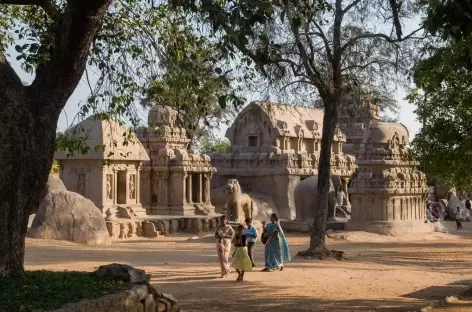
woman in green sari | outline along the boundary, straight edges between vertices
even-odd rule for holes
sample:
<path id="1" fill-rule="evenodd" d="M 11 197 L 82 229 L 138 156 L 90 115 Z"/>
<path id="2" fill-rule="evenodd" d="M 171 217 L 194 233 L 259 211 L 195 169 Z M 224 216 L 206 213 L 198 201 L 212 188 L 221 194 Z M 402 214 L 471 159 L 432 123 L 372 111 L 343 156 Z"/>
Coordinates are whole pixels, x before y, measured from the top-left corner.
<path id="1" fill-rule="evenodd" d="M 279 219 L 277 214 L 273 213 L 270 218 L 271 222 L 265 227 L 264 234 L 262 234 L 266 236 L 267 240 L 265 244 L 264 257 L 265 255 L 265 267 L 263 271 L 268 271 L 283 270 L 283 261 L 291 261 L 290 253 L 287 241 L 283 231 L 279 223 L 278 224 Z"/>

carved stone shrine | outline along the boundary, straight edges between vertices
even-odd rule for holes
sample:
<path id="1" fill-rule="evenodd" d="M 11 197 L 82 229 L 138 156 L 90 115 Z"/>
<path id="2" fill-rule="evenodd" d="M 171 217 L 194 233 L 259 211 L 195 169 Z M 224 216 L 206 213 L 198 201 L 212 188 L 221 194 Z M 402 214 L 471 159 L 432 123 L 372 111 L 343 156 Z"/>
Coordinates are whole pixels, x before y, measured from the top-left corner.
<path id="1" fill-rule="evenodd" d="M 144 162 L 141 177 L 139 182 L 142 201 L 148 215 L 178 215 L 182 216 L 205 215 L 214 213 L 214 209 L 210 199 L 210 182 L 216 169 L 211 166 L 210 157 L 195 151 L 187 150 L 189 141 L 186 134 L 185 129 L 176 125 L 177 112 L 170 107 L 157 105 L 150 110 L 148 117 L 148 127 L 141 127 L 136 130 L 136 134 L 148 153 L 150 160 Z"/>
<path id="2" fill-rule="evenodd" d="M 66 132 L 75 139 L 86 142 L 89 151 L 83 155 L 78 152 L 70 155 L 68 151 L 62 150 L 55 153 L 54 158 L 58 161 L 60 168 L 60 177 L 66 187 L 70 191 L 76 192 L 91 200 L 101 211 L 105 215 L 110 219 L 123 216 L 145 215 L 146 213 L 141 204 L 139 191 L 138 193 L 142 162 L 150 160 L 144 149 L 133 133 L 128 133 L 124 139 L 123 134 L 129 131 L 116 120 L 102 120 L 90 117 Z"/>
<path id="3" fill-rule="evenodd" d="M 358 167 L 353 175 L 349 191 L 351 198 L 351 218 L 346 226 L 350 230 L 359 230 L 395 236 L 402 235 L 413 232 L 427 232 L 432 231 L 434 227 L 429 223 L 425 223 L 426 217 L 426 203 L 428 192 L 425 174 L 416 169 L 419 163 L 412 159 L 408 149 L 409 139 L 408 129 L 403 125 L 398 123 L 379 122 L 370 124 L 366 129 L 357 160 Z"/>

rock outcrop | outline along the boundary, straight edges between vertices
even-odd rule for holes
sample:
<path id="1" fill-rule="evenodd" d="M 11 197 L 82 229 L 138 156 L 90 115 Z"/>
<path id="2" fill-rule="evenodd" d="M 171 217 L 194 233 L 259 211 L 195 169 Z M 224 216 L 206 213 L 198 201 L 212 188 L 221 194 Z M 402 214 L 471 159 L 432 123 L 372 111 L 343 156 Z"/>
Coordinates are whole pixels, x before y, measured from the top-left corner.
<path id="1" fill-rule="evenodd" d="M 107 230 L 105 221 L 99 209 L 89 200 L 77 193 L 62 190 L 57 191 L 50 191 L 42 201 L 27 236 L 33 238 L 45 239 L 66 240 L 82 244 L 95 244 L 99 245 L 106 244 L 111 244 L 111 239 Z"/>

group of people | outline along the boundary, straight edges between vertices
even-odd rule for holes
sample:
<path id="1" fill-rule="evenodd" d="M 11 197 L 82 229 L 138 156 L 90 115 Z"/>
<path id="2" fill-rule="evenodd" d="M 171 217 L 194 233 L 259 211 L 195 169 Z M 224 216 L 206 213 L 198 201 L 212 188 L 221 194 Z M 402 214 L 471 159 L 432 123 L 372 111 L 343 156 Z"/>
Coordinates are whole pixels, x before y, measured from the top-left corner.
<path id="1" fill-rule="evenodd" d="M 239 224 L 236 231 L 228 224 L 228 220 L 226 216 L 221 216 L 221 223 L 216 230 L 215 237 L 217 240 L 217 251 L 222 273 L 220 277 L 225 278 L 231 271 L 231 266 L 237 271 L 238 275 L 237 281 L 243 281 L 245 272 L 250 271 L 256 266 L 254 260 L 254 250 L 258 237 L 258 230 L 253 226 L 251 218 L 245 220 L 246 226 Z M 263 224 L 263 230 L 260 241 L 264 244 L 264 257 L 265 263 L 263 271 L 271 272 L 272 271 L 283 270 L 283 265 L 284 261 L 291 261 L 290 253 L 287 241 L 279 221 L 278 215 L 274 212 L 270 218 L 271 222 L 267 225 Z M 232 254 L 232 262 L 230 267 L 229 258 L 233 242 L 234 244 L 234 250 Z"/>

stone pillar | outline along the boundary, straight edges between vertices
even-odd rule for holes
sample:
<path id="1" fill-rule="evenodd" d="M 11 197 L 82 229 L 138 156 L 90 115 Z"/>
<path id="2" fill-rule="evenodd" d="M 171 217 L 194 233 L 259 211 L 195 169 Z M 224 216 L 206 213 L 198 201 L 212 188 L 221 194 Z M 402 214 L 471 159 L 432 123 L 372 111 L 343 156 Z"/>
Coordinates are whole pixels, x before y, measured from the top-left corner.
<path id="1" fill-rule="evenodd" d="M 198 191 L 199 193 L 197 198 L 199 203 L 203 203 L 202 196 L 203 198 L 203 175 L 204 174 L 200 173 L 198 175 L 198 182 L 199 186 L 198 187 Z"/>
<path id="2" fill-rule="evenodd" d="M 346 211 L 350 213 L 351 211 L 351 205 L 349 201 L 348 188 L 349 178 L 341 178 L 341 189 L 344 194 L 342 206 L 342 208 Z"/>
<path id="3" fill-rule="evenodd" d="M 190 172 L 187 177 L 186 196 L 187 194 L 187 203 L 192 203 L 192 175 Z"/>
<path id="4" fill-rule="evenodd" d="M 184 171 L 182 176 L 183 178 L 183 192 L 182 190 L 183 204 L 184 204 L 188 203 L 187 196 L 187 179 L 189 175 L 185 172 Z"/>
<path id="5" fill-rule="evenodd" d="M 204 175 L 204 203 L 209 204 L 211 203 L 210 194 L 211 185 L 210 187 L 211 178 L 211 174 L 209 173 L 205 174 Z"/>
<path id="6" fill-rule="evenodd" d="M 118 181 L 117 172 L 114 168 L 113 170 L 113 184 L 112 188 L 113 200 L 113 204 L 114 206 L 117 205 L 117 201 L 118 193 L 117 189 L 118 187 Z"/>
<path id="7" fill-rule="evenodd" d="M 140 204 L 141 203 L 140 196 L 140 192 L 140 174 L 141 168 L 139 167 L 137 167 L 135 177 L 135 202 L 136 204 Z"/>
<path id="8" fill-rule="evenodd" d="M 129 196 L 130 196 L 129 185 L 130 174 L 128 170 L 126 170 L 126 177 L 125 184 L 126 188 L 125 188 L 126 190 L 125 195 L 126 201 L 125 199 L 126 204 L 129 204 L 129 199 L 130 201 Z"/>

